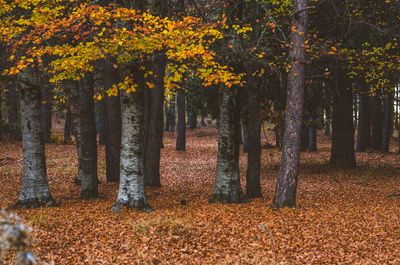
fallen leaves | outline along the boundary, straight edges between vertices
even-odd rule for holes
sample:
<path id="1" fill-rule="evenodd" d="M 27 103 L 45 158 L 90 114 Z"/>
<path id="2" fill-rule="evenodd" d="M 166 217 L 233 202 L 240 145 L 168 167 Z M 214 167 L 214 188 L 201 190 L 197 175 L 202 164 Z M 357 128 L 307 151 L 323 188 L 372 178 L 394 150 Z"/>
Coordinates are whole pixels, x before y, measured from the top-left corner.
<path id="1" fill-rule="evenodd" d="M 117 195 L 118 184 L 105 182 L 104 157 L 104 147 L 99 147 L 100 199 L 85 201 L 78 199 L 79 187 L 73 184 L 76 170 L 75 146 L 71 145 L 49 145 L 46 150 L 50 187 L 60 207 L 16 211 L 33 229 L 33 251 L 45 261 L 54 260 L 55 264 L 266 264 L 396 264 L 400 262 L 400 199 L 389 195 L 399 192 L 400 172 L 397 154 L 382 155 L 377 153 L 357 154 L 358 168 L 353 170 L 341 170 L 328 166 L 330 148 L 329 139 L 321 135 L 318 153 L 303 153 L 298 193 L 298 209 L 270 209 L 280 162 L 280 152 L 275 149 L 264 149 L 262 155 L 262 185 L 263 197 L 246 204 L 225 205 L 207 203 L 212 192 L 216 164 L 217 138 L 216 129 L 201 129 L 188 132 L 187 152 L 174 151 L 176 133 L 166 132 L 161 161 L 161 179 L 163 188 L 147 188 L 149 203 L 157 211 L 145 213 L 125 209 L 116 213 L 109 210 Z M 7 207 L 17 200 L 21 183 L 21 145 L 1 143 L 0 148 L 0 157 L 8 159 L 0 164 L 0 176 L 3 187 L 0 191 L 0 207 Z M 246 156 L 241 154 L 240 163 L 243 186 L 246 167 Z M 188 205 L 179 204 L 183 198 Z M 392 150 L 397 147 L 393 143 Z"/>

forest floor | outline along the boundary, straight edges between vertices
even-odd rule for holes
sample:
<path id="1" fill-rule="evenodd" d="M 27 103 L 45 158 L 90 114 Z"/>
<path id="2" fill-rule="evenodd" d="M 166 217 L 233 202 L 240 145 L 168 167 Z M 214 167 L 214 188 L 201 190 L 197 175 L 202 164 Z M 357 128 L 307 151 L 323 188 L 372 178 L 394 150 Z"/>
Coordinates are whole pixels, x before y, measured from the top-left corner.
<path id="1" fill-rule="evenodd" d="M 148 213 L 124 209 L 117 213 L 110 210 L 117 197 L 118 184 L 105 182 L 104 146 L 99 146 L 99 175 L 102 183 L 99 187 L 100 198 L 86 201 L 78 199 L 79 189 L 73 182 L 76 172 L 76 154 L 74 145 L 50 145 L 46 146 L 49 183 L 53 195 L 60 206 L 56 208 L 45 208 L 14 211 L 32 228 L 32 251 L 44 261 L 53 261 L 57 264 L 400 264 L 400 155 L 396 154 L 397 146 L 393 141 L 391 154 L 369 153 L 357 153 L 357 169 L 337 169 L 328 165 L 330 150 L 330 137 L 319 136 L 319 149 L 317 153 L 303 152 L 302 156 L 297 199 L 298 209 L 270 209 L 280 162 L 280 152 L 276 149 L 263 149 L 261 178 L 263 197 L 244 204 L 225 205 L 208 203 L 213 187 L 217 155 L 217 133 L 215 129 L 200 129 L 188 132 L 187 152 L 174 151 L 176 133 L 166 133 L 161 161 L 161 180 L 163 188 L 147 188 L 148 201 L 155 211 Z M 17 201 L 21 184 L 21 143 L 0 143 L 0 208 L 10 206 Z M 240 160 L 242 184 L 245 185 L 246 156 L 241 153 Z M 183 198 L 188 205 L 179 204 Z"/>

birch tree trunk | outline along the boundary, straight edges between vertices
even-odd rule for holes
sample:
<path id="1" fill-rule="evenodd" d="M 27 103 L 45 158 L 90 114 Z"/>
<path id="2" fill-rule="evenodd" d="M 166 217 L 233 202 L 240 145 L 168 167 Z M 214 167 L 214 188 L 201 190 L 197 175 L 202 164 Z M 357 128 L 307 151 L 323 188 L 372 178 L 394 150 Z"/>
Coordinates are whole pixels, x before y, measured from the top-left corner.
<path id="1" fill-rule="evenodd" d="M 23 172 L 22 187 L 19 198 L 14 207 L 29 208 L 44 206 L 57 206 L 51 194 L 48 184 L 46 168 L 45 147 L 42 133 L 41 132 L 41 121 L 40 117 L 41 109 L 41 96 L 39 75 L 34 68 L 28 68 L 20 72 L 18 79 L 20 96 L 22 131 L 23 136 L 22 140 L 23 156 Z"/>
<path id="2" fill-rule="evenodd" d="M 216 174 L 216 178 L 214 186 L 214 190 L 210 200 L 211 203 L 215 202 L 230 203 L 241 203 L 247 201 L 245 197 L 240 183 L 239 166 L 239 147 L 236 124 L 235 115 L 234 92 L 233 88 L 224 87 L 223 92 L 220 113 L 219 135 L 218 148 L 218 154 Z"/>
<path id="3" fill-rule="evenodd" d="M 305 67 L 304 63 L 305 57 L 305 49 L 304 45 L 306 40 L 308 19 L 308 0 L 294 0 L 294 11 L 292 23 L 292 27 L 297 31 L 292 32 L 291 39 L 293 46 L 290 51 L 289 58 L 291 66 L 288 76 L 288 81 L 287 88 L 288 92 L 286 104 L 285 121 L 285 128 L 283 141 L 282 160 L 274 197 L 272 207 L 282 208 L 283 207 L 296 207 L 296 200 L 297 184 L 300 162 L 300 150 L 302 126 L 304 94 L 304 81 Z"/>
<path id="4" fill-rule="evenodd" d="M 145 194 L 144 163 L 144 91 L 143 84 L 138 84 L 136 91 L 128 94 L 122 92 L 122 111 L 121 115 L 122 121 L 121 147 L 120 168 L 120 180 L 118 198 L 112 209 L 117 211 L 124 207 L 134 208 L 146 211 L 152 211 L 151 207 L 148 205 Z"/>

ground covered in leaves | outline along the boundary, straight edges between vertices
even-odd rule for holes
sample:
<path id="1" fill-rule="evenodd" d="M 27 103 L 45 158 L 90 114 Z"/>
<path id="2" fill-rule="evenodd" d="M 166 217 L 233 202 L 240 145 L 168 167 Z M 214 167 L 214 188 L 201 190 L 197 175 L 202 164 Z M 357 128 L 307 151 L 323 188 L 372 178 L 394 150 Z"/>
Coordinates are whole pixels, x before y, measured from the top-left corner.
<path id="1" fill-rule="evenodd" d="M 212 191 L 215 174 L 217 146 L 217 133 L 215 129 L 201 129 L 188 132 L 187 152 L 174 151 L 176 133 L 166 133 L 161 164 L 162 188 L 147 188 L 149 202 L 155 211 L 150 214 L 126 209 L 116 213 L 109 209 L 116 199 L 118 184 L 105 182 L 104 147 L 99 147 L 100 199 L 85 201 L 78 199 L 79 189 L 73 182 L 76 172 L 76 154 L 74 145 L 48 145 L 46 149 L 49 181 L 52 192 L 60 207 L 23 210 L 16 211 L 32 228 L 32 249 L 43 261 L 53 261 L 57 264 L 373 264 L 400 264 L 400 155 L 396 154 L 396 143 L 392 145 L 391 154 L 367 153 L 357 154 L 358 168 L 350 170 L 332 168 L 328 164 L 330 148 L 330 137 L 320 136 L 319 151 L 315 153 L 303 152 L 298 192 L 298 209 L 270 210 L 280 161 L 280 152 L 276 149 L 263 149 L 261 174 L 263 197 L 244 204 L 227 205 L 207 203 Z M 17 201 L 21 183 L 21 143 L 0 143 L 0 208 L 10 206 Z M 241 154 L 240 161 L 242 181 L 244 187 L 246 156 Z M 180 205 L 181 200 L 185 200 L 188 204 Z"/>

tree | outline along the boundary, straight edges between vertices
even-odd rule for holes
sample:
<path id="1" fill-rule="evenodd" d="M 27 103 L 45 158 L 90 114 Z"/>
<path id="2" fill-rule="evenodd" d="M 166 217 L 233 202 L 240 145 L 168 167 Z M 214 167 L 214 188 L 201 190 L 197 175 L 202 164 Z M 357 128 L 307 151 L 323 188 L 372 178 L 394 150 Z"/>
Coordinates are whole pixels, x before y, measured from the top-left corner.
<path id="1" fill-rule="evenodd" d="M 134 208 L 146 211 L 152 211 L 151 207 L 148 205 L 145 194 L 144 157 L 144 100 L 144 87 L 143 80 L 136 79 L 137 86 L 136 91 L 128 93 L 122 93 L 122 112 L 121 116 L 122 120 L 121 153 L 120 183 L 119 188 L 118 197 L 116 202 L 112 209 L 117 211 L 126 206 L 130 208 Z M 142 75 L 136 68 L 134 71 L 136 78 Z"/>
<path id="2" fill-rule="evenodd" d="M 286 207 L 296 207 L 296 198 L 297 184 L 300 160 L 300 150 L 301 130 L 303 110 L 304 77 L 305 71 L 305 43 L 307 34 L 308 14 L 308 0 L 294 0 L 294 7 L 292 23 L 292 33 L 291 37 L 292 45 L 289 56 L 289 60 L 291 67 L 289 71 L 287 89 L 288 94 L 287 96 L 285 118 L 285 130 L 283 140 L 282 160 L 272 206 L 277 208 Z"/>
<path id="3" fill-rule="evenodd" d="M 185 91 L 182 89 L 178 89 L 177 94 L 178 117 L 177 135 L 176 144 L 176 150 L 178 150 L 185 151 L 186 145 L 186 118 L 185 95 Z"/>
<path id="4" fill-rule="evenodd" d="M 121 100 L 119 92 L 116 94 L 105 98 L 106 111 L 105 112 L 105 138 L 106 172 L 106 177 L 107 181 L 112 182 L 119 181 L 120 175 L 120 161 L 121 139 Z M 120 81 L 119 76 L 118 69 L 115 68 L 113 62 L 105 61 L 103 65 L 103 72 L 104 88 L 106 91 L 112 88 L 112 86 Z"/>
<path id="5" fill-rule="evenodd" d="M 80 105 L 79 112 L 80 134 L 81 140 L 81 165 L 82 169 L 81 182 L 81 190 L 80 197 L 84 199 L 96 198 L 98 195 L 97 163 L 97 153 L 96 132 L 95 117 L 93 93 L 94 89 L 93 79 L 90 73 L 79 81 L 79 101 Z"/>
<path id="6" fill-rule="evenodd" d="M 330 162 L 333 166 L 354 167 L 356 164 L 354 150 L 354 137 L 353 112 L 353 101 L 352 84 L 346 72 L 342 63 L 337 59 L 335 69 L 335 89 L 333 92 L 333 108 L 332 131 L 332 144 Z"/>
<path id="7" fill-rule="evenodd" d="M 218 154 L 216 174 L 213 193 L 209 202 L 236 203 L 241 203 L 247 201 L 245 197 L 240 183 L 239 166 L 239 144 L 237 136 L 236 122 L 233 113 L 235 113 L 237 107 L 234 101 L 234 89 L 226 86 L 222 87 L 222 100 L 220 108 L 220 118 L 218 142 Z"/>
<path id="8" fill-rule="evenodd" d="M 53 198 L 48 185 L 46 167 L 45 149 L 43 136 L 40 130 L 40 111 L 41 101 L 40 80 L 38 70 L 32 67 L 25 69 L 19 73 L 18 78 L 19 89 L 21 108 L 21 118 L 23 138 L 22 137 L 23 157 L 23 165 L 22 188 L 17 202 L 14 207 L 30 208 L 44 206 L 57 206 Z"/>

